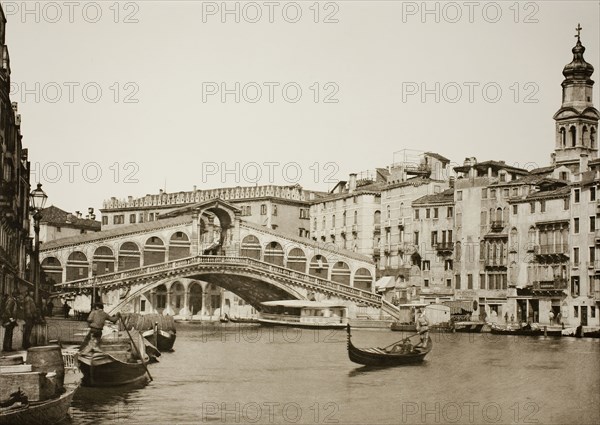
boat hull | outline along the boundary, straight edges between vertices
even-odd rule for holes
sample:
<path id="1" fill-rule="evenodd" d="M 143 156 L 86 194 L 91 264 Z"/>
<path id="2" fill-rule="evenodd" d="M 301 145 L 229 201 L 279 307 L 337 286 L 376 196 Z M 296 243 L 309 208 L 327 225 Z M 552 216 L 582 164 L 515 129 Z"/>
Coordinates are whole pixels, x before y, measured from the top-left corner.
<path id="1" fill-rule="evenodd" d="M 36 403 L 32 403 L 25 407 L 7 411 L 0 413 L 0 425 L 51 425 L 59 423 L 67 416 L 70 405 L 77 386 L 64 389 L 66 391 L 57 398 Z"/>
<path id="2" fill-rule="evenodd" d="M 153 344 L 156 342 L 156 348 L 161 352 L 172 351 L 176 338 L 176 333 L 171 331 L 159 330 L 156 339 L 154 335 L 154 330 L 149 330 L 142 333 L 143 337 Z"/>
<path id="3" fill-rule="evenodd" d="M 504 335 L 531 336 L 545 336 L 562 337 L 562 330 L 548 330 L 544 331 L 543 329 L 524 329 L 520 328 L 512 329 L 506 329 L 500 328 L 496 326 L 491 326 L 491 334 Z"/>
<path id="4" fill-rule="evenodd" d="M 484 327 L 485 323 L 464 323 L 458 322 L 453 325 L 453 329 L 455 332 L 468 333 L 480 333 Z"/>
<path id="5" fill-rule="evenodd" d="M 282 326 L 299 328 L 314 329 L 344 329 L 348 325 L 341 323 L 329 323 L 325 322 L 321 323 L 315 322 L 289 322 L 273 320 L 258 318 L 257 322 L 264 326 Z"/>
<path id="6" fill-rule="evenodd" d="M 392 353 L 380 348 L 357 348 L 351 341 L 350 327 L 348 325 L 348 335 L 347 348 L 349 358 L 352 362 L 366 366 L 377 367 L 384 367 L 408 365 L 421 363 L 427 354 L 432 350 L 433 342 L 429 337 L 425 347 L 416 349 L 410 353 Z"/>
<path id="7" fill-rule="evenodd" d="M 144 366 L 141 362 L 131 363 L 122 362 L 104 353 L 95 353 L 91 355 L 79 357 L 79 367 L 83 375 L 82 386 L 103 387 L 116 386 L 134 383 L 143 382 L 147 379 L 146 370 Z"/>

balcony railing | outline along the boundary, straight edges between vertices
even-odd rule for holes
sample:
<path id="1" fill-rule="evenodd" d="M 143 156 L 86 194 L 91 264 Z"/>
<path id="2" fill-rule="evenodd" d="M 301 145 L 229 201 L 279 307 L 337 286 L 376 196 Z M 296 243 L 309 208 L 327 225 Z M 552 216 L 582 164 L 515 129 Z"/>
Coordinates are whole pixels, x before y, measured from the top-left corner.
<path id="1" fill-rule="evenodd" d="M 561 254 L 568 255 L 569 249 L 568 244 L 551 244 L 547 245 L 542 245 L 536 246 L 535 253 L 538 255 L 544 255 Z"/>
<path id="2" fill-rule="evenodd" d="M 533 281 L 533 290 L 563 290 L 568 289 L 568 282 L 566 278 L 556 278 L 552 280 Z"/>
<path id="3" fill-rule="evenodd" d="M 440 242 L 442 243 L 437 243 L 435 246 L 436 251 L 440 252 L 444 252 L 444 251 L 448 252 L 449 251 L 453 251 L 454 247 L 454 242 Z"/>
<path id="4" fill-rule="evenodd" d="M 374 227 L 374 233 L 380 233 L 381 231 L 381 224 L 375 224 Z"/>
<path id="5" fill-rule="evenodd" d="M 492 221 L 491 224 L 491 229 L 495 231 L 501 230 L 504 229 L 505 226 L 504 221 Z"/>

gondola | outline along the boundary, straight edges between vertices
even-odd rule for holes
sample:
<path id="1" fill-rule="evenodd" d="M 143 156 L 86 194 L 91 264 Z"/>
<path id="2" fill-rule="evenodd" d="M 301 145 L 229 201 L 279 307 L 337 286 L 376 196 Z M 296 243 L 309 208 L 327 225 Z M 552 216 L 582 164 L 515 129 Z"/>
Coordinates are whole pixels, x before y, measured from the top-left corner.
<path id="1" fill-rule="evenodd" d="M 150 342 L 154 344 L 159 351 L 162 352 L 172 351 L 176 338 L 176 334 L 175 330 L 165 330 L 159 329 L 155 338 L 154 328 L 146 331 L 142 332 L 143 337 Z"/>
<path id="2" fill-rule="evenodd" d="M 427 354 L 432 350 L 433 342 L 429 337 L 425 347 L 418 347 L 408 351 L 401 351 L 402 343 L 409 339 L 406 338 L 385 348 L 358 348 L 354 346 L 351 340 L 351 330 L 349 324 L 347 330 L 348 339 L 347 344 L 349 358 L 352 362 L 368 366 L 395 366 L 413 364 L 422 362 Z"/>
<path id="3" fill-rule="evenodd" d="M 128 335 L 129 342 L 122 337 L 121 333 L 103 338 L 99 346 L 88 352 L 80 352 L 78 356 L 79 367 L 83 375 L 82 384 L 86 386 L 100 387 L 115 386 L 142 382 L 149 378 L 145 364 L 150 360 L 145 351 L 145 345 L 142 341 L 142 336 L 135 331 L 131 331 L 137 341 L 134 348 L 133 338 Z"/>
<path id="4" fill-rule="evenodd" d="M 94 352 L 78 356 L 79 367 L 83 375 L 82 384 L 85 386 L 102 387 L 123 385 L 145 381 L 147 378 L 146 373 L 146 369 L 141 361 L 123 361 L 108 353 L 102 352 Z"/>

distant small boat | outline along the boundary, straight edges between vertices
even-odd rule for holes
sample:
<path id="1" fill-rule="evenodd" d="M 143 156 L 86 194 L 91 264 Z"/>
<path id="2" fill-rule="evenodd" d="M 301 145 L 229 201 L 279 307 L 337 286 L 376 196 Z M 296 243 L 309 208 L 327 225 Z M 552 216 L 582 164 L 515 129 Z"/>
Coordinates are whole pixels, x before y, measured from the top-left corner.
<path id="1" fill-rule="evenodd" d="M 254 318 L 246 317 L 245 318 L 239 317 L 230 317 L 231 318 L 229 320 L 233 323 L 259 323 L 258 319 Z"/>
<path id="2" fill-rule="evenodd" d="M 485 323 L 481 322 L 476 322 L 464 321 L 462 322 L 455 322 L 450 325 L 451 329 L 456 332 L 473 333 L 480 333 L 484 327 Z"/>
<path id="3" fill-rule="evenodd" d="M 52 425 L 57 424 L 63 420 L 67 416 L 73 396 L 79 386 L 72 386 L 65 389 L 61 395 L 55 398 L 39 402 L 32 402 L 16 407 L 9 407 L 0 409 L 0 424 L 5 425 Z"/>
<path id="4" fill-rule="evenodd" d="M 416 324 L 414 323 L 409 323 L 393 322 L 390 326 L 391 331 L 406 332 L 416 332 Z"/>
<path id="5" fill-rule="evenodd" d="M 404 349 L 406 339 L 402 340 L 383 348 L 376 347 L 370 348 L 358 348 L 354 346 L 351 340 L 351 333 L 350 324 L 347 327 L 347 346 L 349 358 L 352 362 L 368 366 L 395 366 L 413 364 L 422 362 L 427 354 L 432 350 L 433 342 L 429 337 L 425 347 L 409 348 Z"/>
<path id="6" fill-rule="evenodd" d="M 219 318 L 220 322 L 223 323 L 228 323 L 230 320 L 228 315 L 226 314 L 225 314 Z"/>
<path id="7" fill-rule="evenodd" d="M 309 328 L 342 328 L 346 326 L 348 322 L 347 308 L 345 305 L 322 302 L 301 300 L 281 300 L 264 302 L 263 301 L 264 311 L 259 312 L 258 322 L 264 325 L 271 326 L 285 326 Z"/>
<path id="8" fill-rule="evenodd" d="M 545 332 L 544 329 L 537 327 L 532 327 L 531 325 L 527 325 L 519 327 L 511 327 L 510 325 L 503 327 L 496 324 L 491 324 L 491 334 L 506 335 L 531 336 L 562 336 L 562 329 L 548 329 L 547 328 Z"/>

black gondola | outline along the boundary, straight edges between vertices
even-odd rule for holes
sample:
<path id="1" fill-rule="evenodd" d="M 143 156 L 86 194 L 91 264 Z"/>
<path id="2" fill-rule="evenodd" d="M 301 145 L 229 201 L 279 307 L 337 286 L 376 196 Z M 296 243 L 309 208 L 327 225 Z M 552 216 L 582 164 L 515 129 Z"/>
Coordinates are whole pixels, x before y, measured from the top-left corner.
<path id="1" fill-rule="evenodd" d="M 404 343 L 408 338 L 399 341 L 384 348 L 372 347 L 374 348 L 358 348 L 354 346 L 351 340 L 351 330 L 349 324 L 347 328 L 348 339 L 347 344 L 349 358 L 352 362 L 368 366 L 393 366 L 413 364 L 422 362 L 427 354 L 432 350 L 433 342 L 429 337 L 425 347 L 418 347 L 407 349 Z"/>

